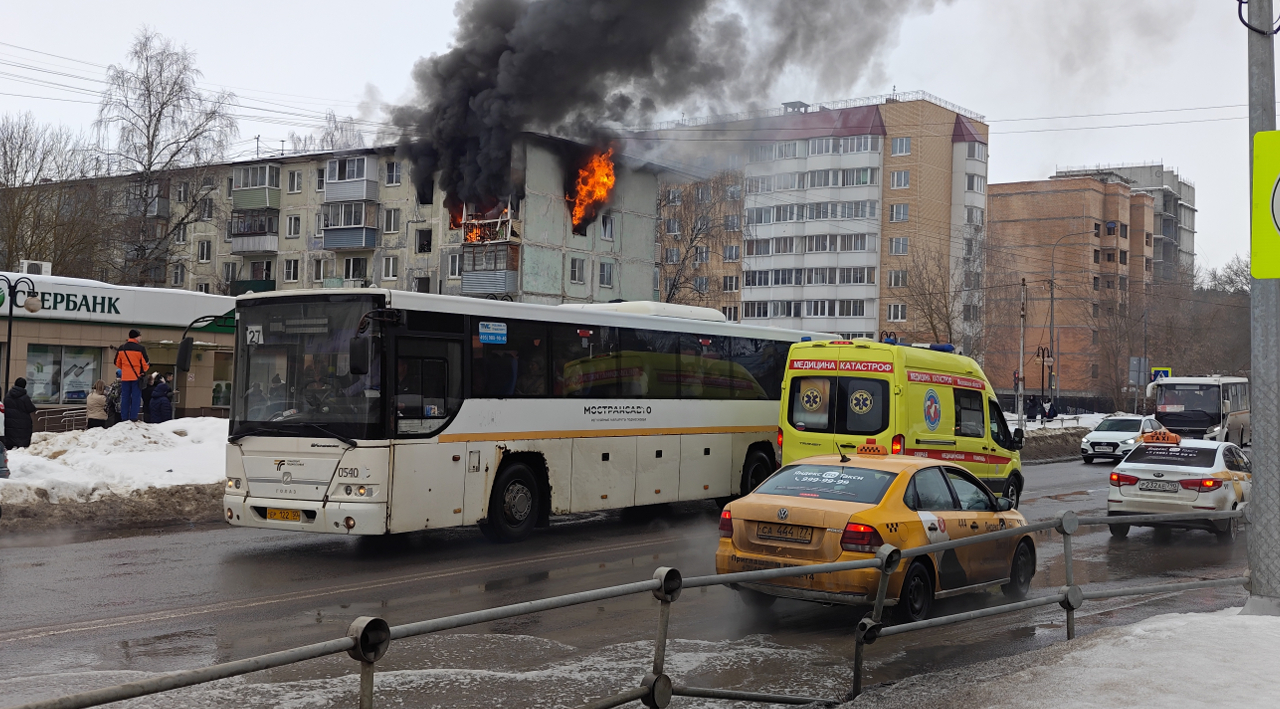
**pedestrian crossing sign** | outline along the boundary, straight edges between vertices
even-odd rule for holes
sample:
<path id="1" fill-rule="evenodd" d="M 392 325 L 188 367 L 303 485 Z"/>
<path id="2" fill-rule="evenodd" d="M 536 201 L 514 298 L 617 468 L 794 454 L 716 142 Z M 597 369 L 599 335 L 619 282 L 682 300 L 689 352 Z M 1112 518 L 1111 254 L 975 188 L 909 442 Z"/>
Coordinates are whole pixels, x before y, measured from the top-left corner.
<path id="1" fill-rule="evenodd" d="M 1151 367 L 1151 381 L 1156 381 L 1162 378 L 1168 378 L 1172 376 L 1172 371 L 1171 367 Z"/>

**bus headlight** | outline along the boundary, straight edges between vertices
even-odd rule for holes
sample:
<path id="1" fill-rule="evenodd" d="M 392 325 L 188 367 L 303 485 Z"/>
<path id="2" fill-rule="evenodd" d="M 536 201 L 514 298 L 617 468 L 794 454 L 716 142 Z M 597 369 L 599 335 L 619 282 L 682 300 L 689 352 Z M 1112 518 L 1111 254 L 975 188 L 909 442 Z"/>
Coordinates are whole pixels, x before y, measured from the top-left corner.
<path id="1" fill-rule="evenodd" d="M 1222 426 L 1221 424 L 1217 424 L 1209 427 L 1206 431 L 1206 435 L 1211 435 L 1215 434 L 1221 430 Z"/>
<path id="2" fill-rule="evenodd" d="M 359 486 L 357 489 L 357 494 L 362 497 L 367 495 L 370 492 L 369 489 L 364 486 Z"/>
<path id="3" fill-rule="evenodd" d="M 229 478 L 226 482 L 226 486 L 228 490 L 237 490 L 241 488 L 242 484 L 241 480 L 237 478 Z"/>
<path id="4" fill-rule="evenodd" d="M 353 491 L 352 486 L 348 485 L 344 487 L 344 494 L 348 496 L 351 496 Z"/>

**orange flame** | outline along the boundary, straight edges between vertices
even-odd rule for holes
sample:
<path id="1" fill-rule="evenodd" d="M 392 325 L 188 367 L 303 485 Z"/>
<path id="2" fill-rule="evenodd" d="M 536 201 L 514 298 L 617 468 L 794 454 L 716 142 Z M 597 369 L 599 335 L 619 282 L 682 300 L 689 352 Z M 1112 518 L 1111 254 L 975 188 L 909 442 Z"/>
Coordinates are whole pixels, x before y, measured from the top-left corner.
<path id="1" fill-rule="evenodd" d="M 616 181 L 614 165 L 611 159 L 613 152 L 612 147 L 605 152 L 593 155 L 584 167 L 580 168 L 575 187 L 575 193 L 572 198 L 567 198 L 572 204 L 572 221 L 574 227 L 579 227 L 587 217 L 594 217 L 597 207 L 606 201 Z"/>

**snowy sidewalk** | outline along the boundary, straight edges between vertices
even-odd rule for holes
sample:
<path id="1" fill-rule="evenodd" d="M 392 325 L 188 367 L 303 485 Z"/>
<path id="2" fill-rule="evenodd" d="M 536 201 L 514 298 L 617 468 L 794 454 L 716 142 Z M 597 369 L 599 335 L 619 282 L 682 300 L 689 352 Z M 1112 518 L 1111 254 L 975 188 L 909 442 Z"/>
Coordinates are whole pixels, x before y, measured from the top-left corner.
<path id="1" fill-rule="evenodd" d="M 177 485 L 218 483 L 225 479 L 226 419 L 206 417 L 177 419 L 160 424 L 121 423 L 110 428 L 34 434 L 32 446 L 9 451 L 10 479 L 0 479 L 0 503 L 19 504 L 46 500 L 50 502 L 93 501 L 109 495 L 124 495 L 136 490 Z"/>
<path id="2" fill-rule="evenodd" d="M 948 671 L 918 676 L 881 689 L 873 689 L 845 708 L 951 706 L 1052 709 L 1194 707 L 1271 708 L 1280 702 L 1280 617 L 1240 616 L 1238 607 L 1213 613 L 1160 615 L 1129 626 L 1099 630 L 1087 636 L 1023 654 Z M 867 655 L 874 660 L 874 646 Z"/>

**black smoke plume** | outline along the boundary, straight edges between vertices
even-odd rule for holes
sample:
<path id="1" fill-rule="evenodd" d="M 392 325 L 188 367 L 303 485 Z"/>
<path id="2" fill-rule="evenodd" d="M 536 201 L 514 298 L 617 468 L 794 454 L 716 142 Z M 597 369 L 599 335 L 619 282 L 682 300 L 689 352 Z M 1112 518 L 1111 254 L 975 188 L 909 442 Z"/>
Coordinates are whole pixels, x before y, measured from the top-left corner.
<path id="1" fill-rule="evenodd" d="M 804 77 L 803 88 L 846 95 L 867 72 L 877 73 L 876 57 L 893 42 L 900 19 L 912 10 L 932 8 L 936 0 L 800 0 L 461 0 L 456 9 L 460 24 L 451 50 L 419 61 L 413 72 L 419 95 L 416 105 L 397 108 L 394 118 L 402 131 L 401 152 L 412 161 L 412 179 L 421 191 L 438 179 L 450 205 L 491 202 L 512 193 L 510 151 L 519 132 L 534 130 L 601 144 L 613 128 L 644 121 L 661 109 L 739 110 L 769 99 L 775 82 Z"/>

